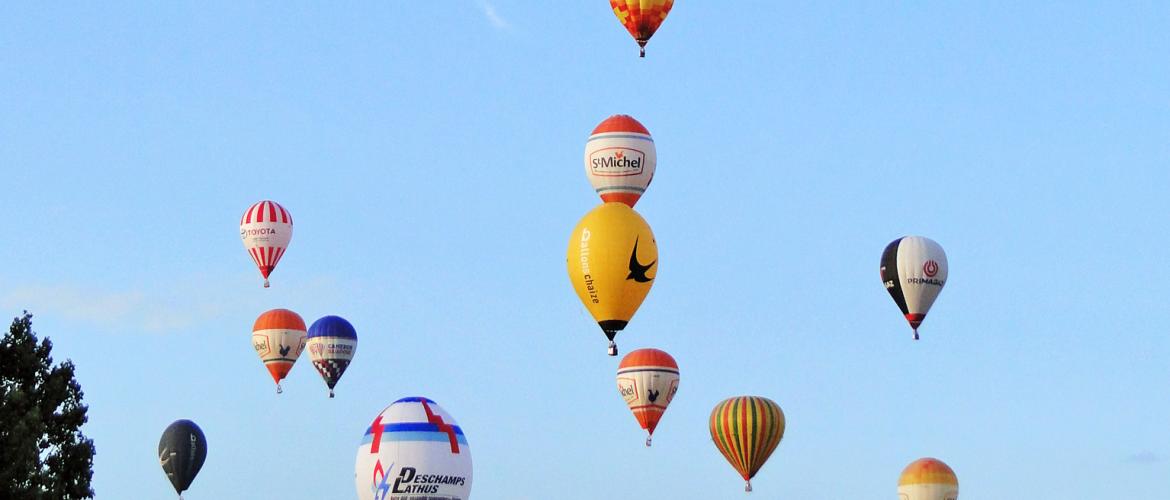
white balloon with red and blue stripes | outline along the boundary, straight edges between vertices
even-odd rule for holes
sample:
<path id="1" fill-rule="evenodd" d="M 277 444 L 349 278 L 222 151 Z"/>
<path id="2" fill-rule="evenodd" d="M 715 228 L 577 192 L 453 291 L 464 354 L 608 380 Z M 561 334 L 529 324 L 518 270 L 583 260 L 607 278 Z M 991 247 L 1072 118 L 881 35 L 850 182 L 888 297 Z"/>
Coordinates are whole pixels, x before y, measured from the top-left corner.
<path id="1" fill-rule="evenodd" d="M 243 215 L 240 222 L 240 234 L 245 248 L 250 254 L 264 279 L 264 288 L 269 287 L 269 276 L 284 254 L 291 240 L 293 229 L 293 221 L 290 213 L 278 203 L 270 200 L 263 200 L 252 205 Z"/>
<path id="2" fill-rule="evenodd" d="M 367 428 L 358 450 L 355 465 L 355 482 L 358 498 L 362 500 L 465 500 L 469 498 L 472 484 L 472 460 L 467 440 L 462 430 L 448 413 L 432 400 L 424 397 L 406 397 L 396 401 L 382 411 Z"/>
<path id="3" fill-rule="evenodd" d="M 656 166 L 656 151 L 655 144 L 648 130 L 639 121 L 628 115 L 614 115 L 601 122 L 593 131 L 586 144 L 584 159 L 586 176 L 604 202 L 621 202 L 632 208 L 644 193 L 653 179 Z"/>

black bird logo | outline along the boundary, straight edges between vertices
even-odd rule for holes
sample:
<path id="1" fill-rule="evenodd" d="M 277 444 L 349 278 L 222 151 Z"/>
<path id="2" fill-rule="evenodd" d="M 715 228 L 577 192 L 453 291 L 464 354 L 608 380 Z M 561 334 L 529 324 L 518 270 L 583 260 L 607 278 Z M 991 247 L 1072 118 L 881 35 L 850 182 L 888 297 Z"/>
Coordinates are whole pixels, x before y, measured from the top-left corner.
<path id="1" fill-rule="evenodd" d="M 637 257 L 638 239 L 637 237 L 632 251 L 629 264 L 629 273 L 626 279 L 632 279 L 637 282 L 642 283 L 650 282 L 653 278 L 646 277 L 646 272 L 656 264 L 656 260 L 646 265 L 642 265 L 638 262 Z"/>
<path id="2" fill-rule="evenodd" d="M 655 402 L 659 395 L 659 391 L 655 390 L 649 390 L 648 393 L 648 398 L 649 402 L 653 403 Z"/>
<path id="3" fill-rule="evenodd" d="M 281 345 L 279 349 L 279 352 L 282 357 L 287 355 L 291 347 L 292 346 L 287 346 Z"/>

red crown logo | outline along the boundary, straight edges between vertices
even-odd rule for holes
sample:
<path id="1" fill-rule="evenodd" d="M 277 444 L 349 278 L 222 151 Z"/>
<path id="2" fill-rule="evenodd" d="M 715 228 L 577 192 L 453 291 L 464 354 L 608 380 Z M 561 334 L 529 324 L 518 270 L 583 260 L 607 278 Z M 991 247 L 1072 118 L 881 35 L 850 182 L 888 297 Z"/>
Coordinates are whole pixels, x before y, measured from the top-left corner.
<path id="1" fill-rule="evenodd" d="M 938 273 L 939 267 L 937 262 L 933 260 L 929 260 L 924 263 L 923 267 L 923 271 L 927 277 L 934 277 Z"/>

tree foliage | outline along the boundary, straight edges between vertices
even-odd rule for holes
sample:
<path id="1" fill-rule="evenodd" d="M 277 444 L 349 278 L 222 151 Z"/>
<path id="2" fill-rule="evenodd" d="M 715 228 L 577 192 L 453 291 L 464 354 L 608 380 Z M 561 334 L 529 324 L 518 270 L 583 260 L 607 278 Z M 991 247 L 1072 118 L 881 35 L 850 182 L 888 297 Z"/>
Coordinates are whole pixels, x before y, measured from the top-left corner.
<path id="1" fill-rule="evenodd" d="M 15 500 L 64 500 L 92 498 L 94 494 L 91 485 L 94 448 L 93 442 L 82 434 L 80 428 L 87 420 L 87 406 L 82 403 L 83 392 L 74 377 L 75 366 L 68 360 L 55 366 L 51 356 L 52 344 L 47 337 L 39 342 L 31 326 L 32 315 L 26 313 L 15 319 L 0 345 L 0 498 Z"/>

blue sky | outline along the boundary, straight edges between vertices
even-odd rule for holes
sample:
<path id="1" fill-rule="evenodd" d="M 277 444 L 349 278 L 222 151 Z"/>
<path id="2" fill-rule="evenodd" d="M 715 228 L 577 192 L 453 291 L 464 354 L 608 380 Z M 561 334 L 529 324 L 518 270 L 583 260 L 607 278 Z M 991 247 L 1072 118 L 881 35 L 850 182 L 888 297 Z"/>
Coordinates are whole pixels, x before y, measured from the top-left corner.
<path id="1" fill-rule="evenodd" d="M 785 410 L 789 425 L 784 441 L 754 481 L 754 498 L 893 498 L 901 467 L 922 456 L 938 456 L 956 469 L 964 500 L 1019 498 L 1157 498 L 1170 474 L 1169 313 L 1162 300 L 1170 293 L 1165 214 L 1170 210 L 1170 8 L 1163 2 L 996 2 L 968 5 L 679 2 L 642 58 L 604 2 L 468 2 L 124 4 L 0 5 L 0 222 L 8 236 L 0 247 L 0 307 L 12 317 L 30 309 L 37 332 L 54 340 L 56 359 L 73 359 L 90 408 L 97 498 L 163 498 L 171 491 L 154 455 L 158 437 L 170 421 L 189 417 L 205 429 L 211 453 L 187 498 L 353 498 L 353 461 L 363 430 L 384 406 L 402 396 L 425 395 L 438 401 L 465 429 L 473 451 L 475 499 L 742 498 L 742 482 L 710 443 L 705 418 L 719 399 L 742 394 L 770 397 Z M 652 226 L 661 251 L 657 282 L 618 345 L 667 349 L 680 363 L 682 383 L 648 450 L 613 381 L 617 361 L 566 280 L 564 254 L 572 227 L 597 201 L 580 167 L 585 139 L 596 123 L 615 112 L 634 115 L 653 133 L 659 153 L 656 180 L 637 208 Z M 279 398 L 249 343 L 254 317 L 275 306 L 291 308 L 309 320 L 335 313 L 353 322 L 361 341 L 333 401 L 305 357 L 296 365 Z M 878 258 L 886 243 L 906 233 L 932 237 L 948 251 L 951 277 L 915 342 L 878 278 Z M 296 217 L 296 234 L 267 291 L 238 240 L 238 218 L 251 202 L 276 199 Z"/>

